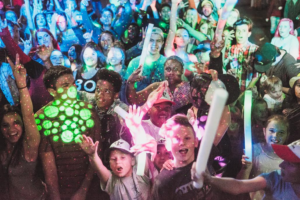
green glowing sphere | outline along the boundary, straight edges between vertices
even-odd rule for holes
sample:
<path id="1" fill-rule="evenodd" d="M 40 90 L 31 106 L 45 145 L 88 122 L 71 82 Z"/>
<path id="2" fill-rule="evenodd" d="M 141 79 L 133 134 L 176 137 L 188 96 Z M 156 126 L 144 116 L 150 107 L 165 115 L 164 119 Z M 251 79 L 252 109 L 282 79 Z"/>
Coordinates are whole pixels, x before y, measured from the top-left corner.
<path id="1" fill-rule="evenodd" d="M 71 100 L 67 100 L 66 102 L 67 104 L 71 104 L 73 102 Z"/>
<path id="2" fill-rule="evenodd" d="M 62 93 L 63 92 L 63 88 L 59 88 L 57 91 L 58 93 Z"/>
<path id="3" fill-rule="evenodd" d="M 36 114 L 34 114 L 34 117 L 37 118 L 39 116 Z"/>
<path id="4" fill-rule="evenodd" d="M 79 109 L 80 107 L 80 106 L 76 104 L 75 107 L 75 109 Z"/>
<path id="5" fill-rule="evenodd" d="M 72 116 L 74 114 L 74 110 L 70 107 L 68 107 L 67 109 L 66 107 L 65 114 L 68 116 Z"/>
<path id="6" fill-rule="evenodd" d="M 65 123 L 66 125 L 70 125 L 71 124 L 71 120 L 66 120 Z"/>
<path id="7" fill-rule="evenodd" d="M 77 91 L 76 87 L 72 86 L 74 87 L 70 87 L 67 92 L 67 93 L 69 97 L 74 99 L 75 98 L 77 97 Z"/>
<path id="8" fill-rule="evenodd" d="M 62 115 L 58 118 L 63 121 L 66 119 L 65 115 Z"/>
<path id="9" fill-rule="evenodd" d="M 91 118 L 91 111 L 87 109 L 83 109 L 81 110 L 79 116 L 80 114 L 81 119 L 86 120 L 90 118 Z"/>
<path id="10" fill-rule="evenodd" d="M 40 114 L 39 117 L 40 119 L 44 119 L 45 117 L 45 115 L 44 114 Z"/>
<path id="11" fill-rule="evenodd" d="M 73 117 L 73 121 L 76 122 L 79 120 L 78 117 Z"/>
<path id="12" fill-rule="evenodd" d="M 44 133 L 45 136 L 47 136 L 51 134 L 50 130 L 45 130 Z"/>
<path id="13" fill-rule="evenodd" d="M 53 134 L 57 134 L 58 133 L 58 129 L 57 128 L 53 128 L 52 131 Z"/>
<path id="14" fill-rule="evenodd" d="M 42 125 L 44 129 L 50 129 L 52 126 L 52 122 L 50 120 L 47 120 L 43 121 Z"/>
<path id="15" fill-rule="evenodd" d="M 73 139 L 73 133 L 71 131 L 67 130 L 68 131 L 64 131 L 61 135 L 61 138 L 63 142 L 68 143 L 72 141 Z"/>
<path id="16" fill-rule="evenodd" d="M 84 126 L 82 126 L 81 129 L 82 132 L 86 131 L 86 127 Z"/>
<path id="17" fill-rule="evenodd" d="M 65 109 L 65 107 L 64 106 L 60 106 L 59 109 L 60 111 L 64 111 Z"/>
<path id="18" fill-rule="evenodd" d="M 79 103 L 79 105 L 82 107 L 86 105 L 82 102 Z"/>
<path id="19" fill-rule="evenodd" d="M 81 135 L 77 135 L 74 140 L 76 143 L 80 143 L 81 141 L 80 137 L 81 139 Z"/>
<path id="20" fill-rule="evenodd" d="M 83 120 L 79 120 L 79 124 L 82 125 L 83 125 L 84 121 L 83 123 Z"/>
<path id="21" fill-rule="evenodd" d="M 79 113 L 79 111 L 77 110 L 75 110 L 75 114 L 78 115 Z"/>
<path id="22" fill-rule="evenodd" d="M 58 127 L 60 125 L 59 122 L 54 122 L 53 125 L 54 127 Z"/>
<path id="23" fill-rule="evenodd" d="M 94 107 L 90 104 L 88 104 L 88 108 L 91 109 Z"/>
<path id="24" fill-rule="evenodd" d="M 59 135 L 58 137 L 57 135 L 53 137 L 53 141 L 56 142 L 59 140 Z"/>
<path id="25" fill-rule="evenodd" d="M 37 125 L 38 131 L 42 130 L 42 126 L 41 125 Z"/>
<path id="26" fill-rule="evenodd" d="M 63 94 L 61 98 L 64 99 L 68 98 L 67 97 L 67 94 Z"/>
<path id="27" fill-rule="evenodd" d="M 62 127 L 62 130 L 66 130 L 67 129 L 67 125 L 62 125 L 61 129 Z"/>
<path id="28" fill-rule="evenodd" d="M 50 118 L 53 118 L 57 116 L 59 112 L 58 108 L 55 106 L 47 106 L 44 111 L 45 115 Z"/>
<path id="29" fill-rule="evenodd" d="M 35 119 L 36 124 L 40 124 L 40 119 Z"/>
<path id="30" fill-rule="evenodd" d="M 86 122 L 86 126 L 89 128 L 92 128 L 94 125 L 94 120 L 90 119 L 89 118 Z"/>
<path id="31" fill-rule="evenodd" d="M 54 105 L 56 106 L 60 104 L 60 100 L 56 100 L 53 102 L 53 106 Z"/>
<path id="32" fill-rule="evenodd" d="M 74 129 L 78 126 L 77 125 L 76 123 L 72 123 L 71 126 L 72 129 Z"/>
<path id="33" fill-rule="evenodd" d="M 81 132 L 80 131 L 79 129 L 75 129 L 74 132 L 75 135 L 77 135 Z"/>

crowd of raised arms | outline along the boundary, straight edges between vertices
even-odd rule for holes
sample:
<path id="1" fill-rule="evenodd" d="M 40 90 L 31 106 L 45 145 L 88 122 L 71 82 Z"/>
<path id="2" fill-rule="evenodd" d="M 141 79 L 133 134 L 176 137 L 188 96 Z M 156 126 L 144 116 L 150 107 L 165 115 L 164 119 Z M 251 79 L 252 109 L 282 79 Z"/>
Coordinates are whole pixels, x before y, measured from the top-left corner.
<path id="1" fill-rule="evenodd" d="M 236 0 L 108 0 L 36 0 L 0 0 L 0 200 L 204 200 L 300 200 L 300 36 L 300 0 L 249 0 L 253 9 L 263 9 L 261 13 L 266 17 L 264 23 L 269 23 L 271 40 L 258 46 L 249 41 L 253 27 L 253 21 L 235 8 Z M 215 99 L 226 98 L 220 93 L 229 94 L 225 104 Z M 216 136 L 209 136 L 213 133 L 212 129 L 216 129 Z M 199 171 L 201 164 L 205 170 Z"/>

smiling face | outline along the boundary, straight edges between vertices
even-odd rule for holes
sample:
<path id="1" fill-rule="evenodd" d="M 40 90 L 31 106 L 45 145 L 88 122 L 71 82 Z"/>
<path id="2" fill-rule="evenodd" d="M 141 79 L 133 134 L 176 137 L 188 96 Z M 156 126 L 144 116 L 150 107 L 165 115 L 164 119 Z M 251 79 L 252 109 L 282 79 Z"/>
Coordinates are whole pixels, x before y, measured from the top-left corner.
<path id="1" fill-rule="evenodd" d="M 101 36 L 100 41 L 100 43 L 102 47 L 102 49 L 107 50 L 109 50 L 112 45 L 113 41 L 112 37 L 111 36 L 111 35 L 105 33 Z"/>
<path id="2" fill-rule="evenodd" d="M 150 40 L 148 48 L 149 52 L 151 55 L 155 55 L 159 54 L 160 51 L 162 47 L 164 41 L 162 37 L 160 36 L 162 35 L 156 34 L 151 34 Z"/>
<path id="3" fill-rule="evenodd" d="M 21 118 L 21 116 L 16 113 L 9 113 L 4 116 L 2 121 L 1 124 L 1 132 L 6 140 L 10 143 L 13 144 L 17 142 L 20 138 L 23 132 L 22 125 L 23 127 L 23 122 Z"/>
<path id="4" fill-rule="evenodd" d="M 109 51 L 107 57 L 108 64 L 111 64 L 109 65 L 115 66 L 122 63 L 123 57 L 121 50 L 122 49 L 112 47 Z"/>
<path id="5" fill-rule="evenodd" d="M 108 110 L 113 103 L 116 98 L 118 97 L 118 93 L 115 92 L 114 89 L 113 85 L 109 82 L 104 80 L 99 80 L 97 83 L 96 89 L 95 92 L 95 96 L 97 107 L 102 110 Z"/>
<path id="6" fill-rule="evenodd" d="M 193 9 L 194 10 L 190 9 L 189 9 L 186 14 L 185 18 L 185 22 L 191 25 L 195 19 L 196 18 L 197 20 L 197 11 Z"/>
<path id="7" fill-rule="evenodd" d="M 236 29 L 235 34 L 236 32 L 236 39 L 238 44 L 242 44 L 243 45 L 247 43 L 248 41 L 249 36 L 250 38 L 251 32 L 249 32 L 249 28 L 247 24 L 243 24 L 236 27 Z"/>
<path id="8" fill-rule="evenodd" d="M 37 35 L 37 40 L 39 45 L 46 45 L 44 46 L 49 47 L 50 43 L 52 43 L 52 39 L 50 35 L 46 32 L 38 32 Z"/>
<path id="9" fill-rule="evenodd" d="M 174 85 L 181 82 L 182 81 L 181 78 L 183 71 L 183 67 L 178 61 L 174 60 L 168 60 L 165 64 L 164 71 L 165 79 L 168 81 L 169 85 Z"/>
<path id="10" fill-rule="evenodd" d="M 288 134 L 288 132 L 286 124 L 284 122 L 276 120 L 272 120 L 264 130 L 265 137 L 267 145 L 270 146 L 273 144 L 285 144 L 283 143 L 287 140 Z"/>
<path id="11" fill-rule="evenodd" d="M 208 31 L 208 23 L 203 23 L 205 24 L 202 24 L 200 28 L 200 32 L 207 35 Z"/>
<path id="12" fill-rule="evenodd" d="M 101 16 L 100 20 L 103 25 L 111 25 L 112 21 L 112 16 L 111 12 L 106 10 L 106 11 L 104 10 Z"/>
<path id="13" fill-rule="evenodd" d="M 165 145 L 158 145 L 157 148 L 157 152 L 156 156 L 154 160 L 154 164 L 156 168 L 160 170 L 161 168 L 162 170 L 163 165 L 168 159 L 172 159 L 172 155 L 171 154 L 165 147 Z"/>
<path id="14" fill-rule="evenodd" d="M 172 104 L 168 102 L 164 102 L 164 103 L 155 104 L 149 109 L 148 113 L 150 117 L 151 122 L 158 127 L 160 127 L 170 118 L 172 109 Z"/>
<path id="15" fill-rule="evenodd" d="M 63 55 L 60 51 L 56 50 L 52 51 L 52 52 L 50 56 L 50 61 L 52 62 L 53 66 L 57 66 L 61 65 L 64 66 L 64 59 Z"/>
<path id="16" fill-rule="evenodd" d="M 279 31 L 280 37 L 285 38 L 289 36 L 291 29 L 290 25 L 288 21 L 282 21 L 279 26 Z"/>
<path id="17" fill-rule="evenodd" d="M 173 129 L 173 136 L 171 139 L 171 143 L 172 147 L 171 150 L 173 155 L 175 159 L 175 166 L 178 167 L 182 167 L 187 165 L 194 161 L 195 157 L 194 150 L 197 147 L 198 143 L 197 139 L 194 135 L 194 133 L 191 127 L 188 127 L 180 125 L 176 125 Z"/>
<path id="18" fill-rule="evenodd" d="M 166 22 L 169 22 L 170 20 L 170 15 L 171 11 L 170 7 L 166 6 L 162 8 L 161 13 L 161 19 Z"/>
<path id="19" fill-rule="evenodd" d="M 59 16 L 57 20 L 57 23 L 58 29 L 62 32 L 66 31 L 67 27 L 67 21 L 65 17 L 63 16 Z"/>
<path id="20" fill-rule="evenodd" d="M 127 177 L 131 176 L 132 172 L 132 167 L 134 164 L 134 158 L 129 154 L 123 152 L 119 150 L 112 150 L 110 154 L 109 159 L 110 167 L 113 173 L 117 176 L 121 178 L 122 177 Z"/>
<path id="21" fill-rule="evenodd" d="M 293 163 L 285 161 L 283 161 L 279 166 L 281 169 L 281 177 L 284 182 L 288 182 L 298 184 L 300 183 L 300 175 L 299 177 L 300 171 L 300 163 Z"/>
<path id="22" fill-rule="evenodd" d="M 97 56 L 97 52 L 93 49 L 89 47 L 87 47 L 84 52 L 83 55 L 83 60 L 86 66 L 96 66 L 98 62 Z"/>
<path id="23" fill-rule="evenodd" d="M 183 29 L 179 29 L 176 31 L 174 43 L 178 46 L 180 47 L 184 47 L 187 46 L 190 40 L 189 33 L 188 34 L 187 30 Z"/>
<path id="24" fill-rule="evenodd" d="M 77 58 L 77 53 L 76 55 L 75 47 L 73 46 L 71 46 L 68 52 L 68 57 L 70 61 L 70 62 L 74 62 Z"/>
<path id="25" fill-rule="evenodd" d="M 204 16 L 209 17 L 211 14 L 213 10 L 212 11 L 212 7 L 211 4 L 207 3 L 203 5 L 202 11 L 204 15 Z"/>
<path id="26" fill-rule="evenodd" d="M 45 15 L 39 14 L 36 16 L 36 21 L 37 29 L 41 28 L 45 28 L 46 26 L 46 20 L 44 16 Z"/>

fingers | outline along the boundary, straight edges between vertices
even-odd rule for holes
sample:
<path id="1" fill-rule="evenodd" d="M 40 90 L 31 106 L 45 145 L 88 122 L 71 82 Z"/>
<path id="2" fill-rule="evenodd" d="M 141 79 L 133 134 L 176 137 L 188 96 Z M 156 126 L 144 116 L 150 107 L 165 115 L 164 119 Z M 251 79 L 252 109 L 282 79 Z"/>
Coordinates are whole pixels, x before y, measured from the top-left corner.
<path id="1" fill-rule="evenodd" d="M 20 39 L 25 46 L 25 41 L 20 37 Z"/>
<path id="2" fill-rule="evenodd" d="M 7 60 L 12 69 L 13 72 L 15 70 L 15 66 L 12 61 L 11 61 L 9 57 L 7 57 Z"/>

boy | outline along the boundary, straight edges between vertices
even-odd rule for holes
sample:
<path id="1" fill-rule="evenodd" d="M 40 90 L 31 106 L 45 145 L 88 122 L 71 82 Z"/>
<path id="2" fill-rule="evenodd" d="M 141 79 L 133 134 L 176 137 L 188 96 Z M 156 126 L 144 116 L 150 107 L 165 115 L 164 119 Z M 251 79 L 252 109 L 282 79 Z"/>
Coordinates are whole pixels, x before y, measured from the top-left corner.
<path id="1" fill-rule="evenodd" d="M 76 100 L 77 95 L 77 91 L 74 85 L 74 80 L 71 69 L 61 66 L 57 66 L 49 69 L 45 74 L 43 80 L 48 91 L 55 99 L 39 110 L 35 115 L 37 126 L 41 135 L 40 154 L 44 170 L 45 178 L 49 193 L 50 199 L 69 199 L 76 196 L 82 199 L 89 199 L 86 192 L 95 184 L 91 184 L 93 177 L 93 171 L 89 166 L 88 158 L 77 143 L 79 135 L 84 134 L 88 135 L 97 140 L 101 138 L 100 124 L 96 115 L 89 104 Z"/>
<path id="2" fill-rule="evenodd" d="M 300 139 L 286 146 L 287 145 L 279 145 L 273 144 L 272 146 L 275 152 L 283 161 L 279 166 L 281 169 L 281 171 L 277 170 L 270 173 L 265 173 L 253 179 L 247 180 L 239 180 L 228 178 L 221 178 L 211 177 L 204 173 L 202 174 L 204 178 L 204 182 L 211 184 L 216 187 L 228 193 L 237 194 L 251 192 L 261 190 L 265 190 L 265 195 L 263 199 L 274 199 L 272 200 L 288 199 L 295 200 L 300 198 Z"/>

